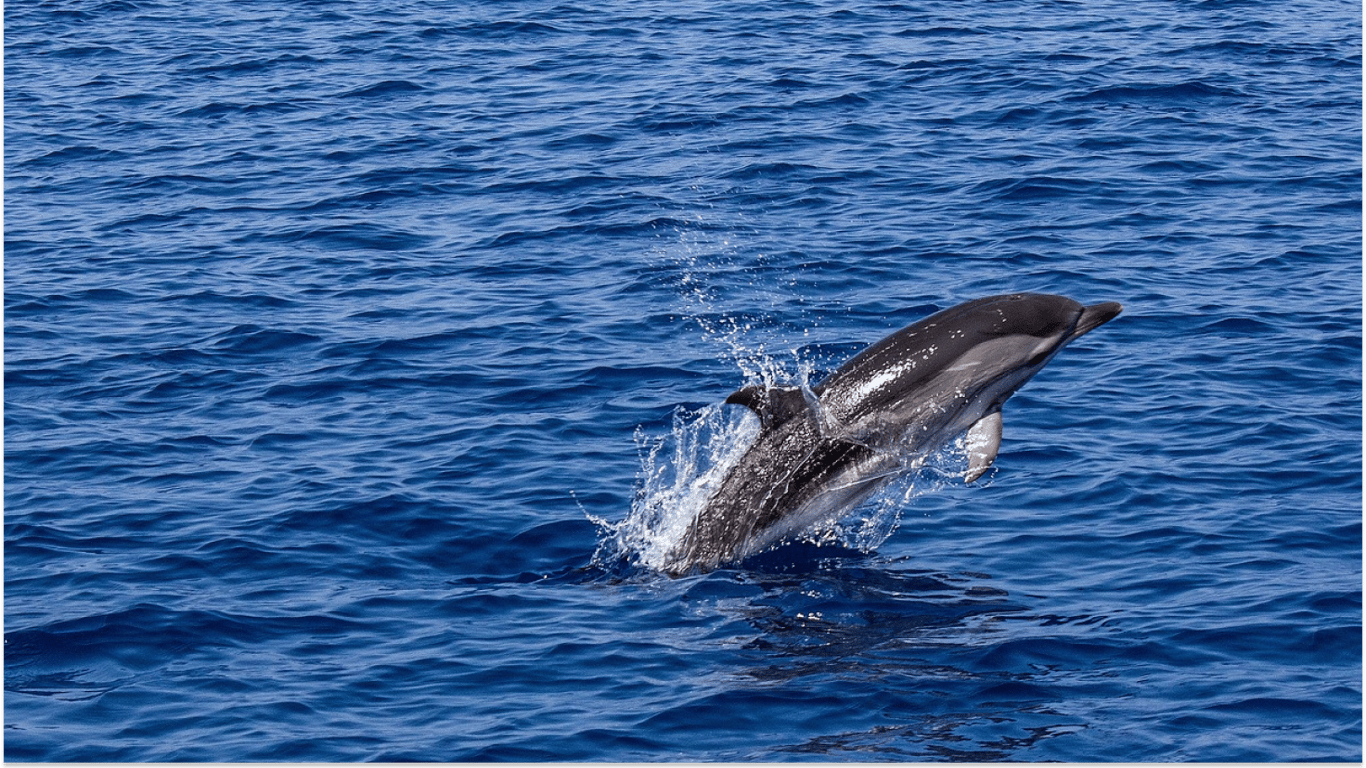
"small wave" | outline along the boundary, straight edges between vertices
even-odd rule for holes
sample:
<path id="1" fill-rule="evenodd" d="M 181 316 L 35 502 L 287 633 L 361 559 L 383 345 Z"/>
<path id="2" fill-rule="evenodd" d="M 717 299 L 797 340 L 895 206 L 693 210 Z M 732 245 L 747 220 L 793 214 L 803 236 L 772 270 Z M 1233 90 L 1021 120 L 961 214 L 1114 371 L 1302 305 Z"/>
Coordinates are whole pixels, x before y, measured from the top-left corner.
<path id="1" fill-rule="evenodd" d="M 526 21 L 496 21 L 492 22 L 471 24 L 461 27 L 458 31 L 463 35 L 478 38 L 501 40 L 517 37 L 525 37 L 557 34 L 561 31 L 553 25 L 538 22 Z M 436 29 L 428 32 L 437 33 Z"/>
<path id="2" fill-rule="evenodd" d="M 1245 98 L 1245 94 L 1232 89 L 1217 87 L 1198 81 L 1184 83 L 1164 84 L 1139 84 L 1103 87 L 1081 95 L 1071 97 L 1067 101 L 1080 102 L 1094 101 L 1119 104 L 1140 102 L 1169 103 L 1227 100 Z"/>
<path id="3" fill-rule="evenodd" d="M 298 241 L 313 244 L 325 249 L 351 249 L 385 251 L 403 251 L 419 249 L 434 241 L 433 237 L 413 232 L 399 230 L 368 223 L 333 225 L 304 229 L 292 229 L 268 235 L 272 239 L 290 242 Z M 251 234 L 246 239 L 261 238 L 261 234 Z"/>
<path id="4" fill-rule="evenodd" d="M 281 351 L 315 344 L 323 341 L 320 337 L 305 333 L 267 329 L 251 324 L 237 326 L 224 334 L 213 345 L 217 351 L 241 354 L 257 354 Z"/>
<path id="5" fill-rule="evenodd" d="M 1043 176 L 1030 177 L 1011 179 L 996 179 L 980 183 L 973 188 L 972 192 L 988 194 L 993 200 L 1006 201 L 1020 201 L 1041 200 L 1079 195 L 1095 195 L 1100 185 L 1092 180 Z"/>
<path id="6" fill-rule="evenodd" d="M 364 98 L 381 97 L 409 93 L 420 92 L 426 89 L 415 83 L 405 80 L 387 80 L 352 90 L 342 94 L 343 98 L 363 97 Z"/>

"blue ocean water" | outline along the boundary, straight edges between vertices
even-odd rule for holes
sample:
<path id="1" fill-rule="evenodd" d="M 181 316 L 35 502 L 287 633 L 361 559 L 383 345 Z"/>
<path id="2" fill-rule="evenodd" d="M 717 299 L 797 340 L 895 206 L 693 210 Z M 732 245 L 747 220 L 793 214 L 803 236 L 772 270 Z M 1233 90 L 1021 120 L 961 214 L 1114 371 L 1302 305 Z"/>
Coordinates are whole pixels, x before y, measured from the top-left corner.
<path id="1" fill-rule="evenodd" d="M 182 0 L 44 0 L 5 6 L 5 758 L 18 761 L 689 760 L 1359 761 L 1362 757 L 1361 6 L 1247 0 L 953 3 L 562 2 L 193 3 Z M 793 544 L 743 566 L 672 580 L 640 564 L 621 526 L 660 493 L 659 468 L 680 455 L 714 463 L 744 440 L 745 417 L 717 404 L 757 375 L 817 376 L 893 330 L 967 298 L 1028 289 L 1126 305 L 1121 317 L 1071 346 L 1008 403 L 998 466 L 972 487 L 931 474 L 863 513 L 877 546 Z"/>

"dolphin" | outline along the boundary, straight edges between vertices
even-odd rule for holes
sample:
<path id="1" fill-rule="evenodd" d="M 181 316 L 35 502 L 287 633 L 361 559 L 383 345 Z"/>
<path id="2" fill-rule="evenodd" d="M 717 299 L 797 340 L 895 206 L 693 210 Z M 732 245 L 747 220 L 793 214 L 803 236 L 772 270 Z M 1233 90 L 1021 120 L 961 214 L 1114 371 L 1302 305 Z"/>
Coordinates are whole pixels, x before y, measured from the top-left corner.
<path id="1" fill-rule="evenodd" d="M 942 311 L 902 329 L 869 346 L 813 387 L 747 386 L 730 395 L 725 402 L 745 406 L 758 415 L 762 427 L 753 444 L 733 467 L 666 557 L 663 571 L 675 576 L 730 565 L 811 527 L 832 524 L 888 483 L 964 433 L 969 462 L 963 478 L 971 484 L 995 462 L 1002 434 L 1002 405 L 1068 343 L 1118 316 L 1123 307 L 1114 301 L 1086 306 L 1064 296 L 1018 293 L 976 299 Z"/>

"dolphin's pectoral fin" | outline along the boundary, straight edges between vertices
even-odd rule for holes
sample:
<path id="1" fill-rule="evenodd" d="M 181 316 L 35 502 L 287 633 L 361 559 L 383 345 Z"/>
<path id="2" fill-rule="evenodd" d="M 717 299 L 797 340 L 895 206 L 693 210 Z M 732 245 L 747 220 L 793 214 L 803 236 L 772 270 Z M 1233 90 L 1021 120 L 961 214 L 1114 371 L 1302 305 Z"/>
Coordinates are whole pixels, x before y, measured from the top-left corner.
<path id="1" fill-rule="evenodd" d="M 728 397 L 725 402 L 729 404 L 738 404 L 748 407 L 760 417 L 763 427 L 770 428 L 783 423 L 807 411 L 809 406 L 803 393 L 800 388 L 773 388 L 754 385 L 742 388 Z"/>
<path id="2" fill-rule="evenodd" d="M 982 476 L 995 460 L 1000 446 L 1003 425 L 1001 411 L 995 411 L 977 421 L 967 432 L 965 442 L 969 459 L 969 466 L 964 475 L 965 482 L 972 483 Z"/>

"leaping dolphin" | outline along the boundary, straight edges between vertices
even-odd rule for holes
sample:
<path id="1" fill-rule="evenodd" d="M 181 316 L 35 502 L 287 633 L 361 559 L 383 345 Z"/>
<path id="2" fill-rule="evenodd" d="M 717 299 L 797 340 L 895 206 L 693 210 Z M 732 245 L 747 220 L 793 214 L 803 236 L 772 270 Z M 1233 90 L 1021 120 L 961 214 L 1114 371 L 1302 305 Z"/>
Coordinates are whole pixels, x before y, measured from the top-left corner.
<path id="1" fill-rule="evenodd" d="M 1086 306 L 1063 296 L 1023 293 L 975 299 L 932 315 L 869 346 L 812 388 L 747 386 L 730 395 L 725 402 L 749 407 L 761 418 L 761 432 L 666 558 L 665 571 L 673 575 L 708 570 L 737 561 L 817 524 L 831 524 L 908 468 L 908 459 L 928 456 L 965 431 L 969 463 L 963 479 L 973 483 L 992 465 L 1001 444 L 1003 403 L 1068 343 L 1116 317 L 1123 307 L 1114 301 Z"/>

